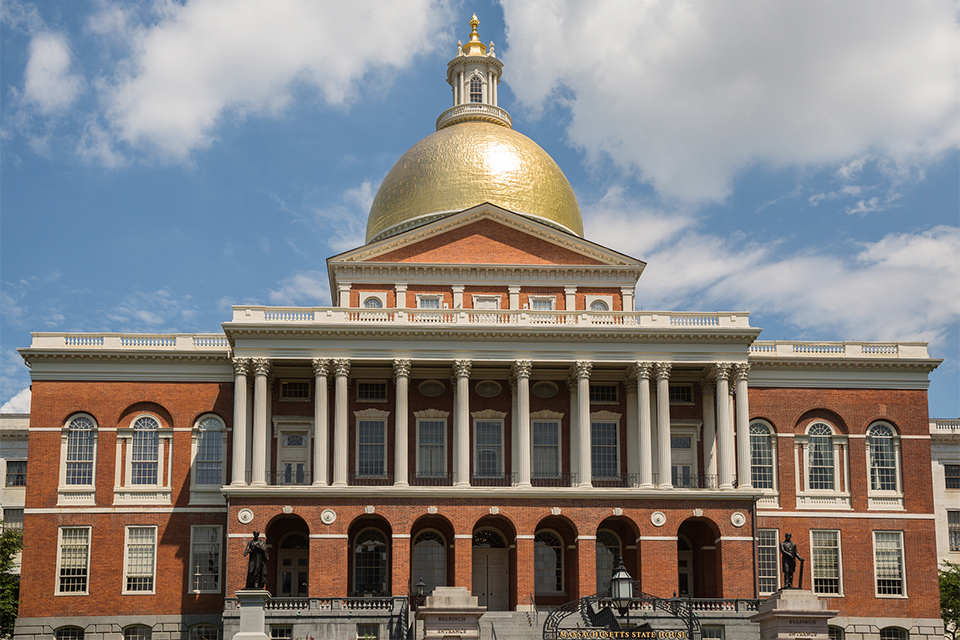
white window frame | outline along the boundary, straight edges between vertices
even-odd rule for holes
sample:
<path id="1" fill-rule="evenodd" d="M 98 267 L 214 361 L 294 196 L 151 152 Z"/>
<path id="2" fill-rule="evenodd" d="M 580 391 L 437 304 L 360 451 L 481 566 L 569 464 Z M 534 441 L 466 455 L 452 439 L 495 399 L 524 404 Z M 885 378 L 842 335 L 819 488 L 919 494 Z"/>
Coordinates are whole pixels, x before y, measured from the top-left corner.
<path id="1" fill-rule="evenodd" d="M 904 541 L 904 534 L 902 530 L 874 530 L 872 533 L 873 551 L 874 581 L 875 597 L 886 599 L 904 599 L 908 598 Z M 878 567 L 878 556 L 877 533 L 892 534 L 898 534 L 899 542 L 899 548 L 900 578 L 902 594 L 880 594 L 878 587 L 879 578 Z"/>
<path id="2" fill-rule="evenodd" d="M 500 310 L 502 307 L 502 296 L 494 294 L 472 294 L 472 308 L 475 310 L 482 311 L 486 310 L 489 311 Z M 482 302 L 493 302 L 496 306 L 491 309 L 483 309 L 477 306 Z"/>
<path id="3" fill-rule="evenodd" d="M 761 595 L 774 593 L 781 588 L 781 573 L 780 568 L 781 562 L 779 548 L 779 529 L 763 528 L 758 528 L 757 543 L 758 556 L 757 560 L 758 582 L 758 589 L 761 582 L 760 569 L 760 562 L 759 553 L 761 548 L 759 532 L 772 532 L 774 543 L 774 570 L 776 574 L 776 585 L 773 591 L 758 590 Z"/>
<path id="4" fill-rule="evenodd" d="M 952 509 L 947 509 L 947 548 L 950 553 L 955 553 L 960 551 L 960 510 Z M 951 514 L 955 514 L 956 523 L 951 523 Z M 952 544 L 954 539 L 956 539 L 956 544 Z"/>
<path id="5" fill-rule="evenodd" d="M 440 311 L 443 307 L 443 294 L 422 294 L 418 293 L 416 296 L 416 300 L 417 308 L 429 311 Z M 424 307 L 423 304 L 425 300 L 435 300 L 437 303 L 437 307 Z"/>
<path id="6" fill-rule="evenodd" d="M 868 510 L 889 510 L 900 511 L 904 510 L 903 502 L 901 441 L 899 432 L 894 425 L 886 421 L 876 421 L 869 426 L 866 432 L 865 452 L 867 475 L 868 501 Z M 874 489 L 872 480 L 873 468 L 871 457 L 871 431 L 876 427 L 884 427 L 890 430 L 893 449 L 894 463 L 895 488 L 891 490 Z"/>
<path id="7" fill-rule="evenodd" d="M 472 424 L 472 447 L 473 469 L 471 474 L 471 478 L 502 478 L 506 477 L 505 461 L 505 435 L 504 426 L 506 413 L 489 410 L 472 412 L 473 423 Z M 477 442 L 478 431 L 477 426 L 477 422 L 495 422 L 499 424 L 500 435 L 499 446 L 499 458 L 498 462 L 499 470 L 499 475 L 489 476 L 479 476 L 479 454 Z"/>
<path id="8" fill-rule="evenodd" d="M 77 413 L 72 415 L 66 420 L 61 429 L 61 448 L 57 506 L 71 505 L 86 506 L 95 505 L 95 490 L 97 482 L 98 445 L 99 435 L 99 424 L 92 415 L 85 413 Z M 68 449 L 68 443 L 71 423 L 78 418 L 84 418 L 89 420 L 93 423 L 92 434 L 92 466 L 91 483 L 82 485 L 66 485 L 66 476 Z"/>
<path id="9" fill-rule="evenodd" d="M 276 453 L 274 465 L 275 474 L 281 474 L 286 470 L 282 468 L 283 438 L 288 435 L 299 435 L 304 437 L 306 456 L 304 462 L 304 472 L 307 478 L 311 478 L 313 459 L 312 451 L 313 423 L 309 418 L 289 417 L 274 417 L 273 437 L 276 441 Z M 274 484 L 280 484 L 274 475 Z"/>
<path id="10" fill-rule="evenodd" d="M 584 296 L 585 310 L 590 313 L 606 313 L 614 311 L 614 295 L 600 295 L 588 294 Z M 594 302 L 604 302 L 607 306 L 607 311 L 593 311 L 591 308 Z"/>
<path id="11" fill-rule="evenodd" d="M 530 465 L 532 478 L 539 480 L 560 479 L 563 475 L 563 453 L 562 446 L 563 442 L 562 419 L 564 414 L 545 410 L 530 414 L 530 446 L 531 458 Z M 551 423 L 555 425 L 557 433 L 557 475 L 552 477 L 550 476 L 536 476 L 535 465 L 536 458 L 534 454 L 534 422 L 538 422 Z"/>
<path id="12" fill-rule="evenodd" d="M 534 593 L 538 596 L 548 596 L 561 595 L 566 593 L 565 572 L 566 574 L 566 545 L 563 536 L 555 530 L 548 528 L 541 528 L 536 530 L 534 537 Z M 536 542 L 536 536 L 543 533 L 548 533 L 556 536 L 560 543 L 560 568 L 561 586 L 559 591 L 537 591 Z"/>
<path id="13" fill-rule="evenodd" d="M 442 452 L 442 470 L 438 472 L 428 472 L 445 474 L 448 472 L 447 467 L 447 433 L 449 412 L 430 409 L 428 410 L 415 412 L 416 427 L 416 476 L 426 478 L 433 477 L 429 475 L 420 475 L 426 473 L 421 468 L 421 463 L 420 450 L 421 446 L 420 435 L 420 428 L 421 422 L 441 422 L 443 425 L 442 433 L 443 437 Z"/>
<path id="14" fill-rule="evenodd" d="M 312 402 L 313 398 L 313 393 L 312 386 L 309 379 L 303 379 L 287 378 L 280 381 L 278 392 L 278 398 L 280 402 L 301 403 Z M 307 393 L 306 397 L 290 397 L 284 396 L 283 391 L 284 385 L 288 383 L 306 383 Z"/>
<path id="15" fill-rule="evenodd" d="M 849 451 L 849 437 L 826 420 L 817 419 L 810 422 L 805 428 L 803 433 L 795 436 L 795 466 L 797 493 L 797 509 L 838 510 L 851 510 Z M 809 431 L 816 425 L 824 424 L 830 429 L 833 452 L 833 489 L 810 489 Z"/>
<path id="16" fill-rule="evenodd" d="M 529 310 L 535 312 L 548 312 L 556 310 L 556 296 L 540 295 L 530 295 L 528 298 L 528 302 Z M 535 303 L 547 303 L 550 307 L 546 309 L 535 309 L 534 307 Z"/>
<path id="17" fill-rule="evenodd" d="M 590 482 L 597 481 L 610 481 L 619 479 L 621 472 L 621 464 L 622 446 L 620 434 L 620 424 L 621 414 L 604 411 L 599 411 L 590 413 L 591 445 L 590 451 L 585 454 L 591 456 L 591 475 Z M 615 423 L 616 446 L 616 477 L 598 477 L 592 461 L 592 436 L 594 423 Z"/>
<path id="18" fill-rule="evenodd" d="M 188 575 L 187 592 L 193 594 L 222 593 L 224 584 L 223 563 L 224 546 L 222 525 L 191 525 L 190 546 L 188 562 Z M 194 589 L 194 579 L 195 575 L 193 569 L 194 549 L 198 529 L 215 529 L 220 549 L 217 555 L 218 581 L 218 589 Z"/>
<path id="19" fill-rule="evenodd" d="M 10 457 L 12 458 L 0 459 L 0 464 L 2 464 L 2 469 L 4 481 L 2 489 L 8 491 L 25 490 L 26 486 L 26 468 L 27 458 L 22 458 Z M 24 463 L 24 485 L 9 485 L 5 482 L 9 476 L 10 464 L 20 462 Z M 95 467 L 95 458 L 93 467 Z"/>
<path id="20" fill-rule="evenodd" d="M 190 504 L 211 504 L 220 505 L 225 504 L 225 498 L 220 489 L 225 483 L 227 460 L 226 452 L 227 446 L 227 429 L 222 418 L 214 414 L 208 413 L 198 417 L 191 432 L 191 460 L 190 483 L 190 495 L 189 500 Z M 197 469 L 199 450 L 200 433 L 219 431 L 221 438 L 220 473 L 220 480 L 218 485 L 210 484 L 198 484 L 197 479 L 198 473 Z M 219 429 L 200 429 L 200 425 L 207 420 L 215 420 L 219 425 Z"/>
<path id="21" fill-rule="evenodd" d="M 356 390 L 355 397 L 356 403 L 385 403 L 388 401 L 389 391 L 389 384 L 387 380 L 381 379 L 357 379 L 355 385 Z M 368 398 L 360 399 L 360 384 L 374 384 L 383 385 L 384 393 L 382 398 L 370 399 Z"/>
<path id="22" fill-rule="evenodd" d="M 90 563 L 92 544 L 92 526 L 59 526 L 58 531 L 57 554 L 54 595 L 59 596 L 84 596 L 89 595 L 90 591 L 91 575 L 91 563 Z M 61 591 L 61 565 L 63 557 L 63 531 L 68 530 L 83 529 L 87 531 L 87 553 L 85 569 L 86 571 L 86 589 L 83 591 Z"/>
<path id="23" fill-rule="evenodd" d="M 842 552 L 842 538 L 840 529 L 811 529 L 809 535 L 809 544 L 811 563 L 811 582 L 810 589 L 814 590 L 815 586 L 814 570 L 815 572 L 814 547 L 813 542 L 814 536 L 814 532 L 831 532 L 836 534 L 837 547 L 838 593 L 822 593 L 814 592 L 821 596 L 830 597 L 844 597 L 844 582 Z"/>
<path id="24" fill-rule="evenodd" d="M 761 419 L 750 420 L 748 429 L 751 431 L 754 425 L 760 425 L 768 430 L 768 435 L 771 448 L 772 466 L 772 488 L 759 488 L 765 494 L 758 499 L 758 506 L 770 508 L 779 508 L 779 475 L 778 437 L 776 429 L 768 421 Z M 752 444 L 751 447 L 750 463 L 751 467 L 751 483 L 752 481 L 753 455 Z M 754 436 L 751 432 L 750 437 Z"/>
<path id="25" fill-rule="evenodd" d="M 154 595 L 156 592 L 157 580 L 156 572 L 158 549 L 158 527 L 155 525 L 141 525 L 126 525 L 125 528 L 123 570 L 122 575 L 122 595 Z M 128 577 L 141 577 L 139 576 L 129 576 L 130 533 L 131 529 L 147 529 L 152 530 L 153 537 L 152 544 L 152 564 L 150 576 L 152 580 L 152 588 L 149 590 L 128 590 Z"/>
<path id="26" fill-rule="evenodd" d="M 157 504 L 168 505 L 172 503 L 172 494 L 171 485 L 173 429 L 164 426 L 163 422 L 157 415 L 147 412 L 135 414 L 126 426 L 117 429 L 116 471 L 118 478 L 114 492 L 114 505 L 123 504 Z M 157 422 L 157 483 L 149 485 L 145 484 L 132 485 L 132 461 L 136 422 L 143 418 L 149 418 Z M 121 458 L 125 461 L 122 470 L 120 466 Z M 121 451 L 123 447 L 127 448 L 125 452 Z"/>
<path id="27" fill-rule="evenodd" d="M 360 299 L 359 304 L 360 308 L 370 311 L 382 310 L 387 308 L 387 292 L 360 292 Z M 374 307 L 370 308 L 366 307 L 367 301 L 371 299 L 375 299 L 381 302 L 381 307 Z"/>
<path id="28" fill-rule="evenodd" d="M 389 470 L 388 449 L 389 443 L 388 430 L 388 422 L 389 412 L 376 409 L 368 409 L 360 411 L 355 411 L 355 459 L 354 478 L 379 479 L 389 478 Z M 365 475 L 361 475 L 360 470 L 360 421 L 381 421 L 383 428 L 383 476 Z"/>

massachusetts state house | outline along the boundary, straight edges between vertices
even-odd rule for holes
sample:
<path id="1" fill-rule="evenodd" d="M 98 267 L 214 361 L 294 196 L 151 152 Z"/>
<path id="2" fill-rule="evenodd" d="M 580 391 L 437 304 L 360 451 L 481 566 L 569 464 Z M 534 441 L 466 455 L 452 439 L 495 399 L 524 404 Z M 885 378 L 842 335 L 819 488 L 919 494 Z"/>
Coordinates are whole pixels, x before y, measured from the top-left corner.
<path id="1" fill-rule="evenodd" d="M 18 640 L 229 640 L 240 628 L 235 591 L 244 586 L 247 566 L 242 551 L 256 529 L 269 547 L 267 633 L 276 639 L 408 638 L 415 634 L 413 608 L 438 585 L 467 587 L 488 611 L 481 620 L 482 637 L 540 637 L 540 625 L 550 609 L 605 592 L 620 557 L 641 593 L 682 600 L 696 612 L 706 638 L 757 640 L 756 603 L 783 587 L 776 546 L 789 531 L 805 560 L 796 577 L 839 612 L 830 622 L 831 640 L 932 640 L 941 637 L 927 405 L 928 375 L 939 363 L 922 343 L 763 341 L 746 312 L 642 311 L 644 262 L 585 239 L 577 198 L 559 166 L 534 142 L 517 131 L 497 99 L 503 64 L 478 37 L 477 21 L 447 68 L 453 101 L 432 132 L 403 155 L 382 182 L 369 213 L 366 244 L 326 260 L 333 300 L 331 307 L 236 306 L 217 334 L 36 333 L 21 353 L 31 368 L 32 387 Z M 663 612 L 636 610 L 630 615 L 655 619 Z"/>

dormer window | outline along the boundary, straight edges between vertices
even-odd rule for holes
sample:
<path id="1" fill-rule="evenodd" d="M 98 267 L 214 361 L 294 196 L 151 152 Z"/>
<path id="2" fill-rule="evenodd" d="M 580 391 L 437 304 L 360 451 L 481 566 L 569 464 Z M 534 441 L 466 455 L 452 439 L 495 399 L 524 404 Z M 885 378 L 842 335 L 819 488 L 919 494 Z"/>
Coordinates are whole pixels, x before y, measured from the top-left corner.
<path id="1" fill-rule="evenodd" d="M 482 81 L 479 76 L 474 76 L 470 81 L 470 103 L 482 103 Z"/>

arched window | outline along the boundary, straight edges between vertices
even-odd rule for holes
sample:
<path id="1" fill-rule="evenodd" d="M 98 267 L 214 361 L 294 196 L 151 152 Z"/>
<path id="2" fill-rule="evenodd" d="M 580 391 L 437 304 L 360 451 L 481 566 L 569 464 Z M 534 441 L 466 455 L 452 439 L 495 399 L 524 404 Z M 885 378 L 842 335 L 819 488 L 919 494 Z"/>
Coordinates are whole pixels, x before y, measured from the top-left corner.
<path id="1" fill-rule="evenodd" d="M 218 417 L 206 416 L 198 422 L 195 435 L 196 441 L 194 474 L 194 483 L 199 486 L 219 486 L 224 483 L 223 472 L 223 424 Z"/>
<path id="2" fill-rule="evenodd" d="M 482 103 L 482 88 L 483 84 L 481 78 L 478 76 L 474 76 L 470 81 L 470 103 Z"/>
<path id="3" fill-rule="evenodd" d="M 62 627 L 56 630 L 54 635 L 56 640 L 84 640 L 84 628 L 69 626 L 67 627 Z"/>
<path id="4" fill-rule="evenodd" d="M 609 311 L 609 305 L 604 301 L 600 300 L 596 300 L 590 304 L 590 310 L 593 312 L 604 312 Z"/>
<path id="5" fill-rule="evenodd" d="M 751 476 L 751 483 L 754 488 L 763 489 L 774 489 L 774 461 L 772 435 L 769 426 L 762 422 L 754 422 L 750 426 Z"/>
<path id="6" fill-rule="evenodd" d="M 219 627 L 208 624 L 198 624 L 190 627 L 189 640 L 221 640 L 221 636 Z"/>
<path id="7" fill-rule="evenodd" d="M 612 532 L 607 530 L 602 530 L 597 533 L 596 542 L 596 560 L 597 594 L 609 594 L 611 586 L 611 579 L 619 560 L 622 556 L 619 538 Z"/>
<path id="8" fill-rule="evenodd" d="M 835 489 L 834 465 L 833 431 L 826 423 L 813 423 L 808 432 L 809 439 L 808 449 L 808 485 L 810 490 L 827 490 L 831 491 Z"/>
<path id="9" fill-rule="evenodd" d="M 560 536 L 551 531 L 541 531 L 535 535 L 535 594 L 551 594 L 563 592 L 563 545 Z"/>
<path id="10" fill-rule="evenodd" d="M 65 465 L 63 485 L 70 486 L 90 486 L 94 484 L 94 474 L 96 443 L 96 426 L 92 418 L 82 415 L 73 418 L 67 426 L 64 456 Z"/>
<path id="11" fill-rule="evenodd" d="M 414 542 L 411 580 L 415 583 L 424 582 L 424 595 L 429 595 L 438 586 L 446 586 L 446 545 L 444 539 L 437 531 L 424 531 L 417 535 Z"/>
<path id="12" fill-rule="evenodd" d="M 151 416 L 140 416 L 134 423 L 133 427 L 134 431 L 133 435 L 131 465 L 131 485 L 158 485 L 159 447 L 159 422 Z"/>
<path id="13" fill-rule="evenodd" d="M 361 595 L 368 593 L 382 595 L 388 593 L 387 584 L 387 544 L 385 535 L 379 529 L 365 529 L 357 535 L 354 544 L 354 590 Z"/>
<path id="14" fill-rule="evenodd" d="M 879 636 L 880 640 L 909 640 L 909 634 L 907 630 L 899 627 L 885 627 L 880 630 Z"/>
<path id="15" fill-rule="evenodd" d="M 370 309 L 378 309 L 383 308 L 383 304 L 379 298 L 372 296 L 365 298 L 364 307 Z"/>
<path id="16" fill-rule="evenodd" d="M 152 636 L 152 628 L 145 625 L 134 625 L 124 628 L 123 632 L 124 640 L 151 640 Z"/>
<path id="17" fill-rule="evenodd" d="M 879 423 L 872 426 L 868 429 L 869 447 L 870 491 L 888 491 L 892 492 L 898 490 L 898 457 L 896 434 L 888 424 Z"/>

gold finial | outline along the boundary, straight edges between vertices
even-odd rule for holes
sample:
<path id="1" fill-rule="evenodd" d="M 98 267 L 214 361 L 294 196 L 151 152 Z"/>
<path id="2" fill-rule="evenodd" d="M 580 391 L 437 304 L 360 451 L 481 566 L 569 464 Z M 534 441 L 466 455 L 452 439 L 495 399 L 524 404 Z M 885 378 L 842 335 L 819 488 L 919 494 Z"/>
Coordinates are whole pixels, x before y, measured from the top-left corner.
<path id="1" fill-rule="evenodd" d="M 478 36 L 477 32 L 477 28 L 479 24 L 479 21 L 475 13 L 474 13 L 469 23 L 472 28 L 471 39 L 472 41 L 474 36 Z"/>
<path id="2" fill-rule="evenodd" d="M 479 21 L 474 13 L 469 23 L 472 29 L 468 43 L 463 48 L 463 52 L 467 55 L 486 55 L 486 46 L 480 40 L 477 30 L 479 23 Z"/>

